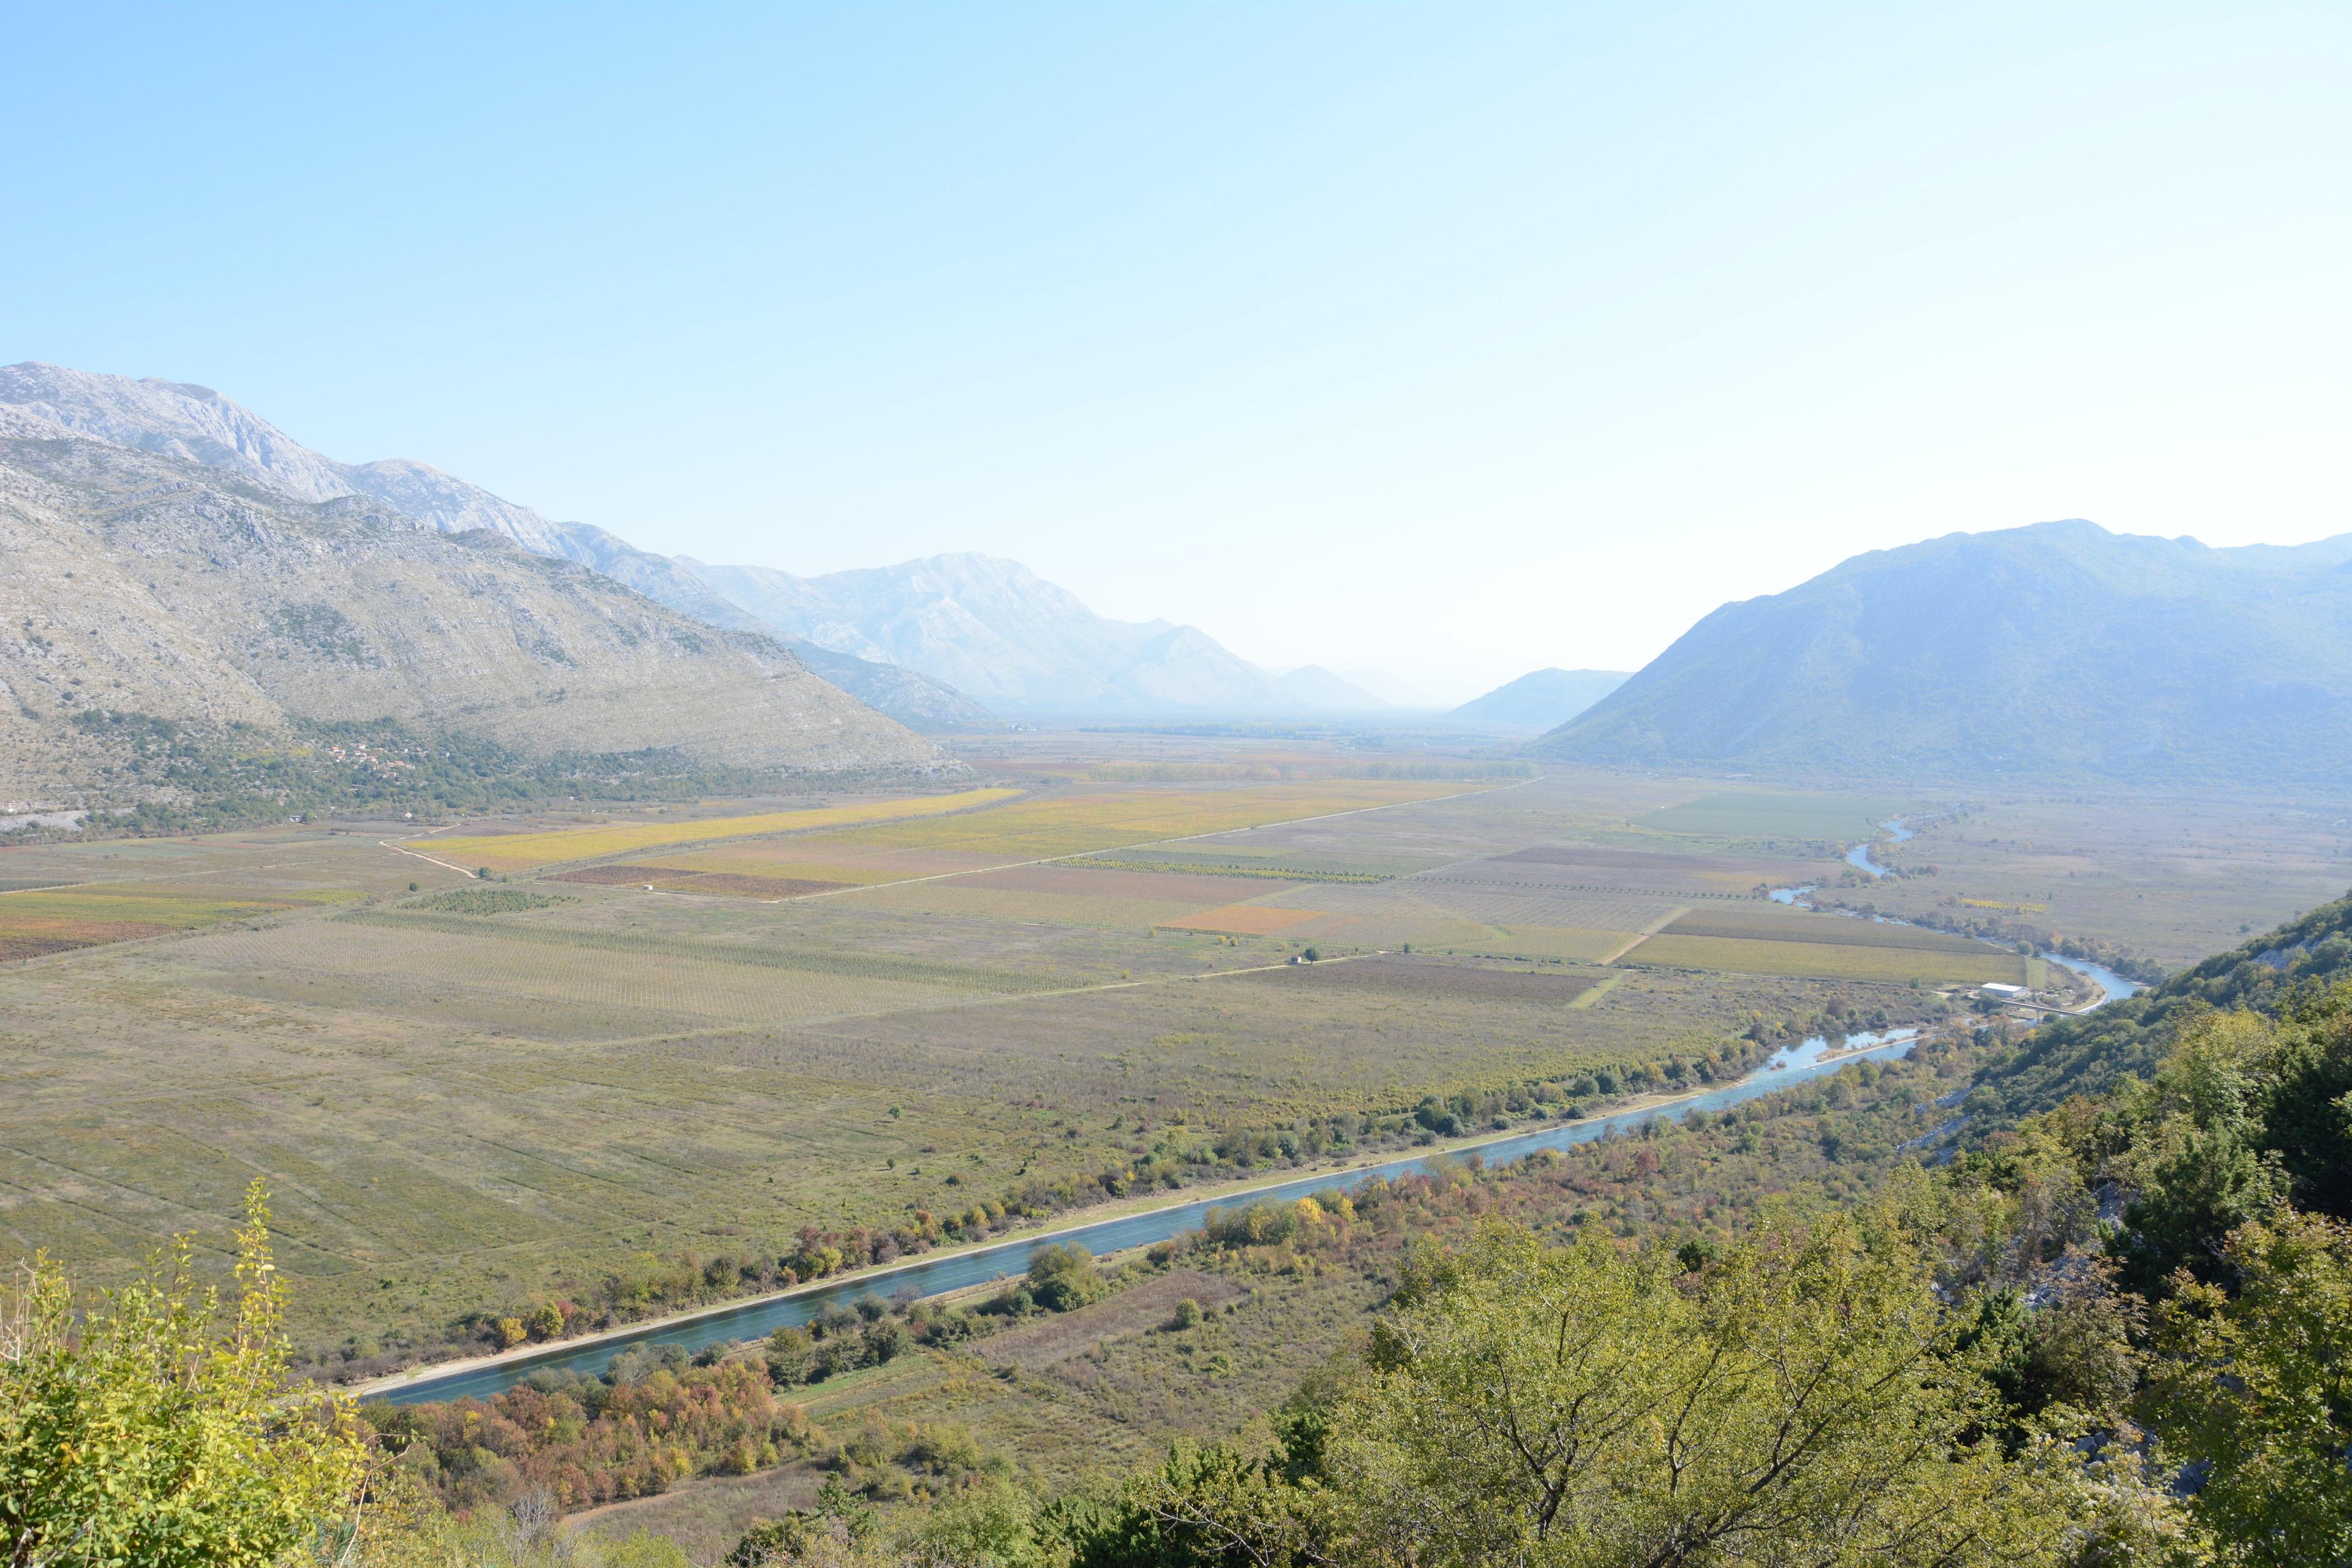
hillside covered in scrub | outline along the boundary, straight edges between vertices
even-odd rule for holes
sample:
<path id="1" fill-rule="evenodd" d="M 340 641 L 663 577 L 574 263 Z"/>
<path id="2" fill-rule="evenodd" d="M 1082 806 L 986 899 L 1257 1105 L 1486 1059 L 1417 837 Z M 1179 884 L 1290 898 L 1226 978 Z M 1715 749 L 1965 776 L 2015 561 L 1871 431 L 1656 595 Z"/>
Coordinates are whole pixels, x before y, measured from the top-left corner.
<path id="1" fill-rule="evenodd" d="M 2223 952 L 2209 957 L 2143 993 L 2083 1015 L 2045 1024 L 1979 1073 L 1969 1109 L 2007 1120 L 2051 1110 L 2070 1095 L 2104 1093 L 2126 1074 L 2144 1080 L 2152 1076 L 2179 1032 L 2210 1010 L 2251 1009 L 2271 1016 L 2352 975 L 2352 897 L 2336 900 Z"/>

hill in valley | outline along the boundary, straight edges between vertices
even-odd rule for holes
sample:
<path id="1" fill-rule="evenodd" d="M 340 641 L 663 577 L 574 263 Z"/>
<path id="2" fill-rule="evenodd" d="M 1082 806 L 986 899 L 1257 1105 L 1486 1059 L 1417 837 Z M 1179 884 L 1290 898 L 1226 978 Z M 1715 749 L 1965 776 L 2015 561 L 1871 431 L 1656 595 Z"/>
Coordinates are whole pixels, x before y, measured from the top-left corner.
<path id="1" fill-rule="evenodd" d="M 1568 721 L 1610 694 L 1629 678 L 1624 672 L 1551 668 L 1526 674 L 1449 711 L 1445 719 L 1466 726 L 1511 732 L 1541 733 Z"/>
<path id="2" fill-rule="evenodd" d="M 202 385 L 109 375 L 33 363 L 0 367 L 0 405 L 123 447 L 231 472 L 305 502 L 363 500 L 449 534 L 488 530 L 531 552 L 580 563 L 716 628 L 758 634 L 786 644 L 819 675 L 894 719 L 921 729 L 993 728 L 995 718 L 959 691 L 903 668 L 805 645 L 713 592 L 671 558 L 636 549 L 608 531 L 585 523 L 556 521 L 425 464 L 397 458 L 350 466 L 316 453 L 221 394 Z"/>
<path id="3" fill-rule="evenodd" d="M 2298 547 L 2210 548 L 2193 540 L 2118 535 L 2081 520 L 1943 538 L 1856 557 L 1790 591 L 1721 606 L 1606 699 L 1536 742 L 1536 754 L 1581 762 L 1747 772 L 2342 784 L 2352 773 L 2352 534 Z"/>
<path id="4" fill-rule="evenodd" d="M 763 621 L 820 646 L 873 660 L 886 660 L 933 677 L 1005 712 L 1286 714 L 1367 710 L 1383 706 L 1380 700 L 1316 666 L 1276 677 L 1233 654 L 1196 628 L 1160 621 L 1131 624 L 1100 616 L 1068 592 L 1009 560 L 976 553 L 959 553 L 805 578 L 762 567 L 717 566 L 682 560 L 709 587 Z"/>
<path id="5" fill-rule="evenodd" d="M 108 763 L 119 731 L 95 721 L 123 713 L 221 735 L 284 735 L 293 721 L 393 721 L 424 733 L 457 732 L 533 753 L 671 751 L 711 766 L 840 769 L 933 765 L 934 747 L 817 677 L 774 639 L 700 623 L 583 566 L 526 552 L 507 533 L 479 527 L 447 534 L 367 495 L 304 499 L 239 464 L 201 461 L 266 439 L 231 426 L 208 437 L 217 448 L 163 452 L 126 447 L 0 405 L 0 798 L 36 801 L 81 794 Z"/>

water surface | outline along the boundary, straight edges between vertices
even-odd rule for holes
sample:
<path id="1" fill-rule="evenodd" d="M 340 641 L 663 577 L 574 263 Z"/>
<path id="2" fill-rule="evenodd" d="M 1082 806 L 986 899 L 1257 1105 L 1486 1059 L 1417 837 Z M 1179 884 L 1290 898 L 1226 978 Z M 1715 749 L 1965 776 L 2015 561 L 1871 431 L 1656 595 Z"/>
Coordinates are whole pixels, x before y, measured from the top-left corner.
<path id="1" fill-rule="evenodd" d="M 426 1373 L 374 1395 L 399 1404 L 490 1396 L 540 1371 L 601 1375 L 622 1352 L 641 1345 L 677 1345 L 688 1351 L 764 1336 L 779 1327 L 805 1325 L 826 1307 L 871 1294 L 887 1297 L 908 1288 L 925 1297 L 951 1292 L 1024 1271 L 1035 1248 L 1053 1243 L 1077 1243 L 1097 1255 L 1144 1246 L 1200 1227 L 1211 1209 L 1292 1201 L 1318 1192 L 1352 1190 L 1376 1176 L 1392 1180 L 1475 1152 L 1492 1165 L 1598 1140 L 1654 1120 L 1679 1121 L 1696 1109 L 1712 1112 L 1838 1071 L 1851 1062 L 1904 1056 L 1916 1044 L 1916 1029 L 1848 1035 L 1834 1056 L 1822 1036 L 1780 1050 L 1741 1080 L 1678 1101 L 1498 1137 L 1440 1154 L 1405 1156 L 1368 1168 L 1308 1176 L 1246 1193 L 1201 1199 L 1123 1217 L 1054 1230 L 951 1256 L 920 1258 L 832 1284 L 819 1285 L 583 1344 L 555 1345 L 531 1356 L 436 1376 Z"/>
<path id="2" fill-rule="evenodd" d="M 1870 852 L 1875 840 L 1857 844 L 1844 857 L 1849 864 L 1871 876 L 1874 879 L 1891 874 L 1887 868 L 1880 866 L 1872 859 Z M 1903 826 L 1905 818 L 1898 816 L 1879 825 L 1889 837 L 1889 843 L 1901 843 L 1916 836 L 1913 831 Z"/>

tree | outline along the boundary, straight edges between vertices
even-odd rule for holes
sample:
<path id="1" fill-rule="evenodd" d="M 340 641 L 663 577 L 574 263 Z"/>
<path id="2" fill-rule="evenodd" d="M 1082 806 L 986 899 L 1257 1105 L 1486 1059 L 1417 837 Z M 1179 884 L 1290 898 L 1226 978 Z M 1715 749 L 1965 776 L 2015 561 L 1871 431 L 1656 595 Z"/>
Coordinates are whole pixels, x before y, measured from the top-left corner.
<path id="1" fill-rule="evenodd" d="M 1488 1226 L 1462 1254 L 1421 1259 L 1373 1340 L 1371 1375 L 1355 1383 L 1328 1426 L 1325 1479 L 1349 1561 L 1405 1563 L 1643 1564 L 2056 1563 L 2083 1538 L 2095 1512 L 2081 1467 L 2063 1445 L 2042 1437 L 2011 1454 L 1985 1435 L 2001 1410 L 1996 1395 L 1958 1357 L 1918 1238 L 1882 1214 L 1776 1226 L 1690 1278 L 1663 1253 L 1629 1254 L 1591 1231 L 1565 1248 L 1548 1248 L 1516 1226 Z"/>
<path id="2" fill-rule="evenodd" d="M 763 1356 L 772 1380 L 780 1387 L 787 1387 L 803 1381 L 806 1375 L 812 1352 L 812 1339 L 804 1330 L 787 1326 L 773 1331 L 764 1342 Z"/>
<path id="3" fill-rule="evenodd" d="M 1087 1248 L 1076 1244 L 1048 1244 L 1033 1253 L 1027 1275 L 1029 1294 L 1035 1302 L 1055 1312 L 1073 1310 L 1097 1299 L 1103 1289 L 1102 1280 Z"/>
<path id="4" fill-rule="evenodd" d="M 2264 1142 L 2290 1174 L 2296 1206 L 2352 1220 L 2352 983 L 2340 983 L 2328 993 L 2294 1009 L 2282 1034 L 2274 1077 L 2263 1096 Z"/>
<path id="5" fill-rule="evenodd" d="M 143 1568 L 265 1564 L 309 1540 L 347 1509 L 359 1489 L 363 1449 L 346 1404 L 289 1381 L 281 1288 L 270 1258 L 266 1195 L 257 1182 L 246 1195 L 246 1224 L 236 1232 L 236 1300 L 226 1326 L 215 1335 L 218 1291 L 196 1285 L 185 1237 L 124 1289 L 101 1295 L 76 1324 L 70 1287 L 60 1270 L 38 1255 L 0 1300 L 0 1553 L 12 1564 L 140 1564 Z"/>
<path id="6" fill-rule="evenodd" d="M 2209 1015 L 2190 1021 L 2152 1083 L 2124 1094 L 2124 1114 L 2134 1129 L 2118 1173 L 2138 1194 L 2128 1207 L 2117 1249 L 2126 1281 L 2145 1295 L 2158 1295 L 2178 1268 L 2210 1283 L 2220 1276 L 2224 1238 L 2236 1227 L 2268 1212 L 2287 1194 L 2287 1177 L 2275 1154 L 2264 1150 L 2256 1099 L 2277 1046 L 2273 1030 L 2262 1016 L 2242 1012 Z"/>
<path id="7" fill-rule="evenodd" d="M 2234 1298 L 2182 1272 L 2158 1314 L 2159 1352 L 2144 1399 L 2165 1460 L 2203 1470 L 2202 1482 L 2189 1500 L 2190 1512 L 2226 1543 L 2229 1562 L 2284 1565 L 2352 1561 L 2352 1476 L 2344 1457 L 2352 1447 L 2352 1226 L 2287 1210 L 2232 1233 L 2224 1254 L 2242 1286 Z"/>

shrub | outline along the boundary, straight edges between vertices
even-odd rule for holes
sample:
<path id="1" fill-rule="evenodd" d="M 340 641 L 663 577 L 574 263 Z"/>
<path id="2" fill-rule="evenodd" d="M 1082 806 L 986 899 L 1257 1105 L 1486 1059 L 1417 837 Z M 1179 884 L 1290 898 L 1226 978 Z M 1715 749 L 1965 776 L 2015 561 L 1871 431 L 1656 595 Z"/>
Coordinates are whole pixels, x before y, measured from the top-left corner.
<path id="1" fill-rule="evenodd" d="M 1085 1305 L 1101 1296 L 1104 1286 L 1090 1254 L 1081 1245 L 1055 1245 L 1045 1246 L 1033 1254 L 1027 1277 L 1029 1294 L 1038 1304 L 1053 1311 L 1067 1311 Z"/>

